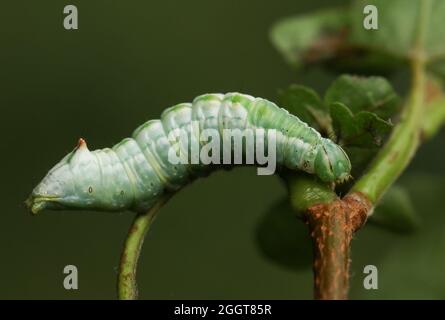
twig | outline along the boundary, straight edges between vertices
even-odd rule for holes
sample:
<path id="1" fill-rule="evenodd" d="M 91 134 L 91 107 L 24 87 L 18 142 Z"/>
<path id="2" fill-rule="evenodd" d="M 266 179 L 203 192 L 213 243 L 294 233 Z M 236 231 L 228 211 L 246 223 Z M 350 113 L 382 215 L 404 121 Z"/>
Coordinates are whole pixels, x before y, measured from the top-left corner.
<path id="1" fill-rule="evenodd" d="M 313 203 L 305 207 L 306 215 L 314 245 L 314 295 L 316 299 L 346 299 L 349 285 L 349 260 L 350 242 L 354 232 L 364 224 L 367 218 L 372 212 L 373 207 L 384 193 L 399 176 L 408 165 L 421 142 L 422 133 L 429 135 L 439 127 L 438 123 L 426 124 L 422 119 L 423 108 L 425 104 L 426 76 L 425 69 L 425 55 L 423 50 L 426 28 L 425 26 L 431 9 L 431 3 L 423 0 L 420 15 L 416 44 L 411 59 L 413 81 L 408 100 L 403 110 L 400 121 L 395 127 L 388 141 L 379 153 L 365 174 L 359 179 L 345 198 L 328 201 L 326 197 L 318 199 L 319 203 Z M 314 194 L 311 188 L 294 188 L 290 188 L 291 200 L 296 197 L 304 204 L 305 196 L 295 196 L 298 192 Z M 442 115 L 442 111 L 436 111 Z"/>
<path id="2" fill-rule="evenodd" d="M 431 2 L 423 0 L 415 49 L 411 57 L 413 82 L 409 97 L 402 114 L 400 122 L 396 125 L 388 141 L 379 153 L 364 176 L 360 178 L 345 198 L 309 207 L 306 212 L 314 244 L 314 259 L 315 299 L 346 299 L 349 283 L 349 257 L 350 243 L 353 233 L 365 223 L 366 219 L 372 212 L 373 207 L 384 193 L 399 176 L 410 162 L 421 141 L 422 127 L 426 127 L 422 119 L 422 111 L 425 101 L 426 80 L 425 67 L 425 57 L 423 46 L 428 18 L 431 8 Z"/>
<path id="3" fill-rule="evenodd" d="M 118 279 L 118 296 L 120 300 L 134 300 L 138 298 L 138 292 L 136 279 L 136 275 L 138 260 L 145 236 L 156 215 L 159 210 L 172 195 L 171 194 L 167 194 L 160 198 L 157 203 L 145 213 L 138 214 L 135 218 L 130 229 L 124 246 L 124 250 L 121 257 Z"/>
<path id="4" fill-rule="evenodd" d="M 313 241 L 314 255 L 313 265 L 314 275 L 314 295 L 315 299 L 343 300 L 347 298 L 349 286 L 350 243 L 352 239 L 354 232 L 364 224 L 367 216 L 366 213 L 371 207 L 370 203 L 363 204 L 360 199 L 350 196 L 329 203 L 314 205 L 307 209 L 306 214 L 307 220 Z"/>

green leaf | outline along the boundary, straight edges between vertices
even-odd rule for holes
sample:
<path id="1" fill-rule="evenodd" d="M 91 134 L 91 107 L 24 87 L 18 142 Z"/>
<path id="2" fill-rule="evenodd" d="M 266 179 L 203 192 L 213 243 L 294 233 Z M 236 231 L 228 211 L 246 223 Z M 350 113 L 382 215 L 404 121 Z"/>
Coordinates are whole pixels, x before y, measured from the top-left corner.
<path id="1" fill-rule="evenodd" d="M 334 129 L 336 133 L 340 144 L 346 147 L 366 147 L 381 146 L 386 135 L 391 131 L 392 125 L 388 122 L 381 119 L 374 113 L 366 111 L 361 111 L 355 114 L 347 107 L 343 103 L 336 102 L 331 105 L 331 113 Z"/>
<path id="2" fill-rule="evenodd" d="M 329 68 L 341 72 L 359 72 L 367 74 L 377 73 L 384 74 L 403 65 L 400 60 L 384 52 L 377 52 L 368 50 L 360 45 L 351 43 L 350 39 L 351 21 L 350 7 L 342 7 L 344 8 L 326 9 L 313 13 L 288 17 L 275 24 L 271 31 L 271 39 L 273 44 L 284 57 L 287 62 L 296 67 L 301 67 L 307 64 L 322 63 Z M 359 17 L 363 19 L 363 14 L 359 11 Z"/>
<path id="3" fill-rule="evenodd" d="M 298 85 L 292 85 L 285 89 L 279 91 L 279 103 L 291 113 L 318 131 L 327 135 L 332 131 L 331 119 L 329 115 L 329 110 L 315 91 L 306 87 Z"/>
<path id="4" fill-rule="evenodd" d="M 282 53 L 286 60 L 297 66 L 318 62 L 343 72 L 375 72 L 386 74 L 392 70 L 406 67 L 407 63 L 420 55 L 425 60 L 429 70 L 444 79 L 443 64 L 445 60 L 445 43 L 443 39 L 443 29 L 445 17 L 445 0 L 354 0 L 350 7 L 321 11 L 310 14 L 287 18 L 275 25 L 272 30 L 272 41 L 276 48 Z M 374 5 L 378 10 L 378 30 L 368 30 L 364 28 L 363 21 L 365 17 L 363 10 L 366 5 Z"/>
<path id="5" fill-rule="evenodd" d="M 282 106 L 325 136 L 342 145 L 350 158 L 352 165 L 352 174 L 355 178 L 360 175 L 381 147 L 392 127 L 391 122 L 383 119 L 391 119 L 399 111 L 400 99 L 388 81 L 380 77 L 360 77 L 348 75 L 342 75 L 336 79 L 328 89 L 323 101 L 314 90 L 303 86 L 293 85 L 279 92 L 279 101 Z"/>
<path id="6" fill-rule="evenodd" d="M 416 48 L 421 33 L 424 32 L 424 36 L 422 52 L 427 60 L 434 59 L 439 56 L 445 55 L 445 44 L 443 40 L 443 30 L 445 14 L 445 2 L 441 0 L 393 0 L 389 1 L 385 0 L 355 0 L 351 9 L 351 34 L 350 41 L 354 44 L 366 47 L 372 50 L 386 52 L 392 55 L 400 57 L 404 59 L 411 59 Z M 365 5 L 373 5 L 377 7 L 378 11 L 378 30 L 366 30 L 363 26 L 363 15 L 361 14 Z M 427 13 L 424 17 L 421 15 L 423 11 Z M 427 10 L 422 10 L 422 5 Z"/>
<path id="7" fill-rule="evenodd" d="M 422 119 L 423 124 L 422 127 L 422 139 L 426 140 L 431 138 L 445 124 L 445 99 L 442 95 L 425 106 L 425 113 Z"/>
<path id="8" fill-rule="evenodd" d="M 394 185 L 387 191 L 374 211 L 373 215 L 369 219 L 371 222 L 395 232 L 406 233 L 412 232 L 418 228 L 420 224 L 420 218 L 416 213 L 410 197 L 406 189 L 401 186 Z"/>
<path id="9" fill-rule="evenodd" d="M 336 79 L 326 92 L 324 101 L 326 105 L 330 105 L 330 113 L 333 127 L 338 143 L 342 145 L 350 158 L 352 165 L 352 175 L 357 178 L 364 170 L 383 144 L 386 138 L 392 129 L 392 125 L 390 119 L 396 115 L 400 108 L 400 99 L 393 89 L 390 83 L 385 79 L 381 77 L 360 77 L 348 75 L 342 75 Z"/>
<path id="10" fill-rule="evenodd" d="M 351 161 L 352 167 L 352 176 L 357 177 L 360 175 L 378 151 L 383 142 L 393 127 L 389 122 L 384 121 L 375 114 L 367 111 L 361 111 L 354 115 L 350 109 L 341 103 L 337 102 L 331 105 L 331 113 L 334 129 L 337 135 L 339 143 L 343 146 Z"/>
<path id="11" fill-rule="evenodd" d="M 325 10 L 314 14 L 300 15 L 302 16 L 288 18 L 281 21 L 274 26 L 271 31 L 271 40 L 277 48 L 284 56 L 287 61 L 295 66 L 299 66 L 308 62 L 329 58 L 337 52 L 338 43 L 342 41 L 341 30 L 344 30 L 348 17 L 345 10 Z"/>
<path id="12" fill-rule="evenodd" d="M 361 77 L 349 75 L 342 75 L 336 79 L 328 89 L 325 95 L 325 101 L 326 105 L 330 105 L 335 102 L 340 102 L 349 107 L 353 114 L 363 111 L 369 111 L 374 113 L 381 118 L 386 120 L 391 118 L 400 108 L 400 99 L 393 89 L 390 83 L 385 79 L 381 77 Z"/>
<path id="13" fill-rule="evenodd" d="M 359 0 L 353 2 L 351 9 L 351 26 L 349 42 L 354 45 L 361 46 L 369 50 L 386 52 L 391 55 L 397 56 L 403 58 L 409 54 L 414 46 L 417 29 L 418 14 L 420 10 L 420 1 L 416 0 L 393 0 L 389 1 L 385 0 Z M 378 10 L 378 30 L 368 30 L 363 27 L 363 18 L 364 20 L 363 8 L 367 5 L 374 5 Z"/>

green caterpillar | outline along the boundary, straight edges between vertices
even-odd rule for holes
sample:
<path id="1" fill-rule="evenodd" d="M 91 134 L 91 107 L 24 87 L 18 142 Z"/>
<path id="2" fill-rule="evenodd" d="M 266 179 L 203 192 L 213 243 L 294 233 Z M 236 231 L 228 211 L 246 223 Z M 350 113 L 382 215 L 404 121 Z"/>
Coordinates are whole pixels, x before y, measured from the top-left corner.
<path id="1" fill-rule="evenodd" d="M 185 103 L 166 109 L 159 120 L 148 121 L 135 130 L 131 138 L 127 138 L 111 148 L 89 151 L 84 140 L 80 139 L 77 147 L 56 165 L 33 191 L 26 202 L 34 214 L 45 209 L 85 209 L 114 211 L 129 210 L 140 212 L 149 209 L 163 193 L 174 191 L 216 167 L 203 164 L 172 164 L 168 157 L 172 144 L 169 135 L 179 129 L 186 130 L 193 140 L 189 127 L 192 121 L 196 122 L 200 129 L 214 129 L 221 134 L 223 129 L 236 129 L 243 133 L 246 129 L 260 128 L 266 132 L 273 130 L 277 131 L 276 142 L 277 163 L 290 169 L 316 174 L 322 181 L 339 183 L 349 179 L 351 167 L 348 157 L 341 147 L 329 140 L 324 138 L 316 131 L 284 109 L 267 100 L 238 93 L 208 94 L 199 96 L 191 103 Z"/>

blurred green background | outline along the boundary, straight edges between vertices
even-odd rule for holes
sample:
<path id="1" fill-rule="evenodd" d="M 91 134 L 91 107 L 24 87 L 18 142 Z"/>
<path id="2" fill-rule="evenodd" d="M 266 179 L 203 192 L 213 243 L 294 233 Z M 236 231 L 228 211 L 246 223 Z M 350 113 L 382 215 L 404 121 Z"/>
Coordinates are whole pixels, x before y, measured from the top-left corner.
<path id="1" fill-rule="evenodd" d="M 191 100 L 201 93 L 237 91 L 276 100 L 277 89 L 294 82 L 307 84 L 323 92 L 334 76 L 316 68 L 300 74 L 288 67 L 269 42 L 268 33 L 272 24 L 281 18 L 346 1 L 245 0 L 203 1 L 67 1 L 15 1 L 2 4 L 0 16 L 0 89 L 2 155 L 0 160 L 3 179 L 1 186 L 2 209 L 0 215 L 0 299 L 111 299 L 116 297 L 117 267 L 123 242 L 133 217 L 133 213 L 45 212 L 35 218 L 28 214 L 23 202 L 34 187 L 51 167 L 74 147 L 79 137 L 85 137 L 91 150 L 110 146 L 127 136 L 140 124 L 149 119 L 158 118 L 162 110 L 170 105 Z M 144 299 L 291 299 L 312 297 L 311 246 L 304 225 L 295 219 L 295 230 L 288 235 L 294 243 L 295 268 L 283 268 L 265 257 L 258 244 L 258 231 L 269 225 L 266 213 L 286 192 L 277 177 L 257 176 L 254 168 L 238 168 L 229 172 L 218 172 L 187 187 L 170 201 L 160 214 L 145 243 L 138 273 L 140 297 Z M 417 211 L 423 217 L 419 231 L 409 235 L 396 234 L 370 225 L 358 233 L 353 244 L 352 298 L 445 298 L 445 214 L 442 203 L 445 187 L 445 142 L 443 132 L 420 151 L 402 180 L 409 189 Z M 62 28 L 63 6 L 74 3 L 79 8 L 79 30 L 69 31 Z M 66 291 L 63 287 L 63 267 L 70 263 L 79 268 L 79 291 Z M 363 266 L 373 264 L 379 268 L 379 290 L 371 291 L 363 290 Z M 273 223 L 267 233 L 274 235 Z"/>

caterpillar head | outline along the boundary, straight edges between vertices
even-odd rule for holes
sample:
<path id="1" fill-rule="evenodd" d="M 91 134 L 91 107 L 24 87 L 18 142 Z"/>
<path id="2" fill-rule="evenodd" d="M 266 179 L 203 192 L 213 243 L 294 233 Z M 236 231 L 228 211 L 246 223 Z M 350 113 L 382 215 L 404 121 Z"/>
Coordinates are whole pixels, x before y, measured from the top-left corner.
<path id="1" fill-rule="evenodd" d="M 351 177 L 350 173 L 351 169 L 351 164 L 349 159 L 347 155 L 343 149 L 338 145 L 327 139 L 323 139 L 315 159 L 315 171 L 321 180 L 327 182 L 331 182 L 342 183 L 346 181 Z"/>
<path id="2" fill-rule="evenodd" d="M 35 188 L 26 203 L 33 213 L 35 214 L 44 209 L 93 208 L 97 203 L 96 195 L 93 192 L 93 183 L 101 173 L 98 164 L 93 155 L 88 149 L 86 143 L 83 139 L 79 139 L 77 147 L 52 168 L 40 183 Z"/>

